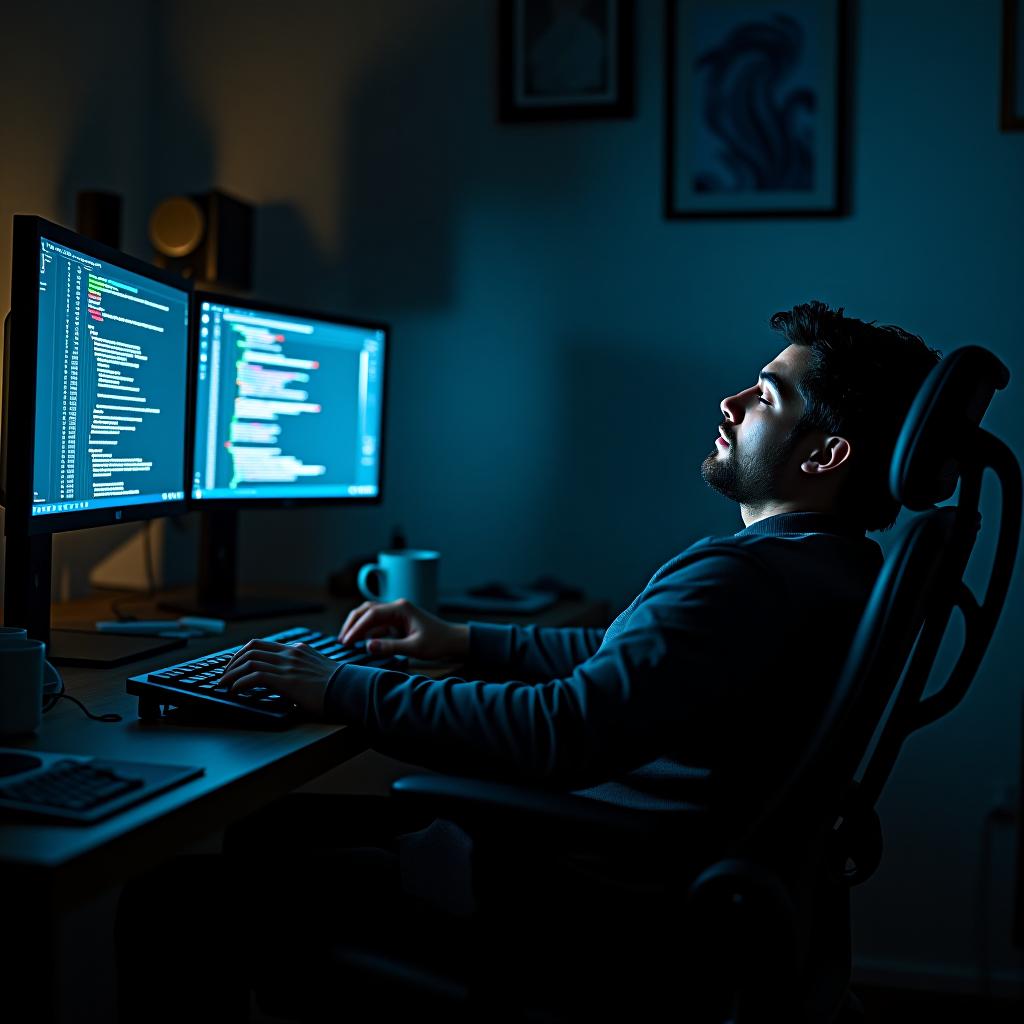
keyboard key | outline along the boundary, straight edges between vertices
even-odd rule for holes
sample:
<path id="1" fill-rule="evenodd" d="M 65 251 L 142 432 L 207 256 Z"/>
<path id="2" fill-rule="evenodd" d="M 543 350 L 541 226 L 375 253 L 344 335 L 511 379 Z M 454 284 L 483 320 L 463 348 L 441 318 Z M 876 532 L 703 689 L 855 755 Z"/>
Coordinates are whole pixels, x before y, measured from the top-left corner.
<path id="1" fill-rule="evenodd" d="M 328 655 L 333 660 L 342 663 L 363 661 L 367 656 L 365 650 L 360 648 L 346 647 L 342 651 L 335 655 Z"/>
<path id="2" fill-rule="evenodd" d="M 324 637 L 324 638 L 313 641 L 307 645 L 316 650 L 321 650 L 326 647 L 336 646 L 337 642 L 335 638 L 329 637 Z"/>

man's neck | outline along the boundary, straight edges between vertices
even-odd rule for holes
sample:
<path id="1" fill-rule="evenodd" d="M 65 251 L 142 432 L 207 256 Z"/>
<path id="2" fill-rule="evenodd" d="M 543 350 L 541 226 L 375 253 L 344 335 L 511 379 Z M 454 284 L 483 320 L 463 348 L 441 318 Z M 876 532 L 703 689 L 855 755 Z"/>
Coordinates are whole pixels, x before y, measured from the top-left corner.
<path id="1" fill-rule="evenodd" d="M 792 500 L 794 501 L 771 501 L 756 505 L 740 505 L 741 517 L 745 527 L 770 517 L 782 514 L 807 512 L 832 514 L 836 511 L 830 504 L 825 506 L 809 501 Z"/>

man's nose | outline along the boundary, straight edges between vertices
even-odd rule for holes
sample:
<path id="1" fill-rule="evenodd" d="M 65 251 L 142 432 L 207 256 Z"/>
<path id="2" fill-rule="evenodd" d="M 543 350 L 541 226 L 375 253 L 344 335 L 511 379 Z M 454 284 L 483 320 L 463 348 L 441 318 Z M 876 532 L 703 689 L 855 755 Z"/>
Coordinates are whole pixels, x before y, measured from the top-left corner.
<path id="1" fill-rule="evenodd" d="M 742 418 L 742 403 L 738 394 L 724 398 L 720 403 L 720 409 L 726 421 L 733 423 L 739 422 Z"/>

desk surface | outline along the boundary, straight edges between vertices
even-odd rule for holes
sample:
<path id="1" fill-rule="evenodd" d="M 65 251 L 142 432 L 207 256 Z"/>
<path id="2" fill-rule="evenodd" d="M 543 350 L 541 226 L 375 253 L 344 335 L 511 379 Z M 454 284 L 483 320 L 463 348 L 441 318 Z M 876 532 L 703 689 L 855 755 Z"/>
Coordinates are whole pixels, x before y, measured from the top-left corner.
<path id="1" fill-rule="evenodd" d="M 136 717 L 137 700 L 125 692 L 126 677 L 212 652 L 293 625 L 336 630 L 349 603 L 334 600 L 325 612 L 229 624 L 225 634 L 188 641 L 187 647 L 111 669 L 64 668 L 66 691 L 82 700 L 93 714 L 114 712 L 123 716 L 120 724 L 90 721 L 74 703 L 63 699 L 46 715 L 36 737 L 6 746 L 161 763 L 204 766 L 204 775 L 92 826 L 0 823 L 0 861 L 6 872 L 19 871 L 33 884 L 46 886 L 55 907 L 71 905 L 142 870 L 309 781 L 363 751 L 366 745 L 353 730 L 333 724 L 304 723 L 282 731 L 249 730 L 166 722 L 143 722 Z M 594 602 L 564 602 L 533 620 L 545 625 L 602 624 L 605 606 Z M 91 599 L 55 609 L 54 624 L 67 627 L 109 615 L 109 599 Z M 150 611 L 140 602 L 131 613 L 147 618 Z"/>

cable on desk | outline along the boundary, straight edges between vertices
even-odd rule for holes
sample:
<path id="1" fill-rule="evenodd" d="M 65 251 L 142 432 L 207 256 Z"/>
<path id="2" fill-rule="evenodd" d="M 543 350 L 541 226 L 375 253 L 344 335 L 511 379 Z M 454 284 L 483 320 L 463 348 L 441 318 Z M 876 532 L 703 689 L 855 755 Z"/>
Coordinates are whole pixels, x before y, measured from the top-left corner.
<path id="1" fill-rule="evenodd" d="M 107 723 L 122 722 L 122 716 L 115 713 L 108 713 L 96 715 L 89 711 L 83 703 L 78 699 L 66 693 L 60 693 L 56 697 L 66 699 L 77 705 L 89 719 L 96 721 Z"/>
<path id="2" fill-rule="evenodd" d="M 77 705 L 89 719 L 106 723 L 113 723 L 122 721 L 122 716 L 115 713 L 108 713 L 100 715 L 96 715 L 89 711 L 82 701 L 66 693 L 65 682 L 60 672 L 55 668 L 53 668 L 58 680 L 58 689 L 51 694 L 44 694 L 42 713 L 50 712 L 58 703 L 61 698 L 66 699 Z"/>

